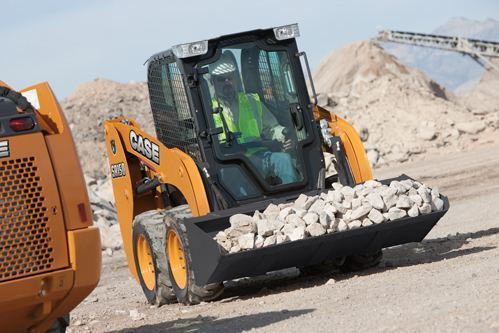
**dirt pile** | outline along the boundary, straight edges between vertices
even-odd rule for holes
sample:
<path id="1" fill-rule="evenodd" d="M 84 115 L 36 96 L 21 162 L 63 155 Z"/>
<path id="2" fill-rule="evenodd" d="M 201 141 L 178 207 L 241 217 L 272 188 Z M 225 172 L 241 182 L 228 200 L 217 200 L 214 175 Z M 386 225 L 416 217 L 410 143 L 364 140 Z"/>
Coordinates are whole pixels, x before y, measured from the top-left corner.
<path id="1" fill-rule="evenodd" d="M 471 109 L 474 114 L 484 117 L 484 121 L 490 126 L 499 127 L 499 72 L 495 70 L 491 69 L 484 72 L 484 74 L 477 85 L 470 90 L 464 93 L 460 98 L 460 99 L 467 107 Z M 499 59 L 494 59 L 490 61 L 499 69 Z"/>
<path id="2" fill-rule="evenodd" d="M 73 133 L 82 166 L 85 174 L 100 178 L 109 174 L 104 141 L 104 134 L 103 121 L 122 116 L 130 117 L 138 121 L 145 131 L 154 135 L 154 128 L 149 103 L 147 85 L 143 82 L 132 82 L 124 84 L 104 79 L 96 79 L 96 80 L 82 84 L 67 98 L 60 103 L 63 108 Z"/>
<path id="3" fill-rule="evenodd" d="M 416 159 L 428 152 L 441 152 L 446 149 L 451 150 L 468 150 L 471 143 L 485 137 L 497 137 L 496 126 L 492 126 L 483 116 L 473 112 L 457 98 L 418 70 L 405 66 L 374 43 L 363 41 L 350 44 L 333 52 L 323 60 L 313 76 L 319 96 L 319 103 L 348 120 L 356 128 L 365 144 L 369 159 L 374 166 Z"/>

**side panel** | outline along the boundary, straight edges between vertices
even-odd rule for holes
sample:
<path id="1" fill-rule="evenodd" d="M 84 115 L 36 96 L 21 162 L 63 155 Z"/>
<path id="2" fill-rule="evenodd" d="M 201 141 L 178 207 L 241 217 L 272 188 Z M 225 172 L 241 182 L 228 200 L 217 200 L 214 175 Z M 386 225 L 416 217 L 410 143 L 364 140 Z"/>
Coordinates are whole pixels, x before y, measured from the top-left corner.
<path id="1" fill-rule="evenodd" d="M 325 119 L 328 121 L 331 134 L 340 138 L 343 144 L 349 164 L 356 182 L 357 183 L 364 182 L 373 178 L 371 168 L 362 142 L 359 136 L 353 127 L 346 121 L 335 114 L 324 109 L 319 106 L 315 105 L 313 110 L 316 120 Z"/>
<path id="2" fill-rule="evenodd" d="M 0 282 L 63 268 L 68 266 L 68 255 L 62 208 L 49 155 L 45 143 L 43 135 L 38 133 L 6 137 L 0 140 L 8 142 L 10 149 L 10 156 L 0 158 L 0 231 L 0 257 L 5 260 L 0 261 Z"/>
<path id="3" fill-rule="evenodd" d="M 113 189 L 124 246 L 132 275 L 137 278 L 132 246 L 132 225 L 134 217 L 144 211 L 163 208 L 159 199 L 153 192 L 138 195 L 135 190 L 137 181 L 142 178 L 139 164 L 141 163 L 147 166 L 149 170 L 147 176 L 151 178 L 158 177 L 162 183 L 173 185 L 182 193 L 192 210 L 193 216 L 200 216 L 209 213 L 210 209 L 203 183 L 195 162 L 190 156 L 175 148 L 171 149 L 167 148 L 155 138 L 150 136 L 142 131 L 132 119 L 120 118 L 115 120 L 105 122 L 106 144 L 111 169 L 119 167 L 125 171 L 112 174 Z M 135 139 L 140 137 L 141 143 L 146 140 L 157 147 L 157 159 L 146 156 L 145 151 L 132 147 L 130 136 L 132 130 Z"/>

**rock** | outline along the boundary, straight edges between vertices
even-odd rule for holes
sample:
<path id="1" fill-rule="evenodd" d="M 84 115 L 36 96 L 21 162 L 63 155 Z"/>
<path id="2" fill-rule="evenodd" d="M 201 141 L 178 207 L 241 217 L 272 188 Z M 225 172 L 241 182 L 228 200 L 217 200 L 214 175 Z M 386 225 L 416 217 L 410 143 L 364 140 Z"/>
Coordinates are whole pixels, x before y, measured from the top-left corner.
<path id="1" fill-rule="evenodd" d="M 295 209 L 295 214 L 300 217 L 302 218 L 306 215 L 308 211 L 303 209 L 296 209 L 295 207 L 294 211 Z"/>
<path id="2" fill-rule="evenodd" d="M 439 211 L 443 209 L 444 205 L 444 204 L 443 200 L 437 197 L 436 197 L 432 199 L 431 205 L 432 211 Z"/>
<path id="3" fill-rule="evenodd" d="M 456 123 L 455 128 L 461 132 L 463 132 L 469 134 L 476 134 L 482 131 L 486 128 L 486 124 L 482 121 L 476 121 L 472 122 Z"/>
<path id="4" fill-rule="evenodd" d="M 431 127 L 422 126 L 418 128 L 417 137 L 418 138 L 423 140 L 430 141 L 436 138 L 436 130 L 432 127 Z"/>
<path id="5" fill-rule="evenodd" d="M 248 233 L 238 237 L 238 243 L 241 250 L 248 249 L 253 249 L 255 245 L 255 234 L 253 233 Z"/>
<path id="6" fill-rule="evenodd" d="M 367 157 L 369 162 L 371 166 L 375 166 L 377 164 L 379 157 L 379 153 L 376 149 L 372 149 L 367 151 Z"/>
<path id="7" fill-rule="evenodd" d="M 296 227 L 289 237 L 291 241 L 294 241 L 304 239 L 306 236 L 306 232 L 305 227 L 301 226 L 297 227 Z"/>
<path id="8" fill-rule="evenodd" d="M 338 202 L 338 203 L 342 202 L 343 198 L 344 198 L 342 193 L 340 191 L 336 191 L 328 191 L 325 201 L 330 202 Z"/>
<path id="9" fill-rule="evenodd" d="M 254 233 L 257 231 L 256 228 L 256 224 L 252 217 L 244 214 L 236 214 L 232 216 L 231 216 L 229 220 L 232 229 L 238 230 L 242 232 L 243 233 L 247 233 L 251 232 Z"/>
<path id="10" fill-rule="evenodd" d="M 418 193 L 421 197 L 424 202 L 427 203 L 431 202 L 431 195 L 429 191 L 426 187 L 422 186 L 420 186 L 417 190 Z"/>
<path id="11" fill-rule="evenodd" d="M 423 202 L 423 200 L 419 194 L 414 194 L 416 195 L 410 195 L 409 197 L 413 203 L 414 202 L 417 206 L 421 206 Z"/>
<path id="12" fill-rule="evenodd" d="M 229 253 L 236 253 L 241 251 L 241 247 L 240 249 L 239 245 L 235 245 L 230 249 Z"/>
<path id="13" fill-rule="evenodd" d="M 435 187 L 431 189 L 431 193 L 432 199 L 434 198 L 438 198 L 440 197 L 440 193 L 438 188 L 436 187 Z"/>
<path id="14" fill-rule="evenodd" d="M 308 211 L 310 212 L 314 212 L 317 214 L 321 214 L 319 213 L 323 210 L 325 205 L 325 201 L 321 199 L 317 199 L 309 208 Z"/>
<path id="15" fill-rule="evenodd" d="M 310 236 L 314 237 L 322 235 L 326 233 L 326 230 L 321 224 L 317 223 L 313 223 L 309 225 L 308 225 L 306 229 L 306 230 L 310 235 Z"/>
<path id="16" fill-rule="evenodd" d="M 334 215 L 337 211 L 337 209 L 333 204 L 329 203 L 327 203 L 324 207 L 323 211 L 327 211 L 329 213 Z"/>
<path id="17" fill-rule="evenodd" d="M 141 320 L 145 318 L 145 315 L 141 313 L 139 313 L 139 311 L 135 309 L 133 309 L 129 311 L 129 315 L 133 321 L 136 321 Z"/>
<path id="18" fill-rule="evenodd" d="M 349 197 L 346 197 L 344 201 L 342 202 L 342 206 L 346 209 L 352 209 L 352 200 L 354 200 Z"/>
<path id="19" fill-rule="evenodd" d="M 255 248 L 259 248 L 263 247 L 265 239 L 265 238 L 260 235 L 257 235 L 255 239 L 254 246 Z"/>
<path id="20" fill-rule="evenodd" d="M 415 217 L 419 215 L 419 210 L 417 204 L 414 204 L 407 212 L 408 216 L 413 217 Z"/>
<path id="21" fill-rule="evenodd" d="M 319 215 L 313 212 L 308 212 L 303 218 L 304 222 L 305 220 L 306 225 L 310 225 L 319 221 Z M 321 213 L 322 215 L 322 212 Z"/>
<path id="22" fill-rule="evenodd" d="M 340 191 L 345 198 L 349 197 L 347 198 L 353 199 L 355 193 L 354 189 L 348 186 L 345 186 L 341 188 Z"/>
<path id="23" fill-rule="evenodd" d="M 406 216 L 407 214 L 405 210 L 399 208 L 393 207 L 391 208 L 390 208 L 388 212 L 390 222 L 391 221 L 395 220 Z"/>
<path id="24" fill-rule="evenodd" d="M 354 200 L 353 198 L 351 205 L 352 205 L 352 209 L 355 209 L 361 206 L 362 202 L 360 198 L 355 198 Z"/>
<path id="25" fill-rule="evenodd" d="M 427 214 L 431 213 L 432 209 L 431 205 L 428 203 L 423 203 L 421 207 L 419 207 L 419 210 L 420 214 Z"/>
<path id="26" fill-rule="evenodd" d="M 406 191 L 407 190 L 405 186 L 403 185 L 398 181 L 392 181 L 390 184 L 390 188 L 391 188 L 395 189 L 397 194 L 404 194 Z"/>
<path id="27" fill-rule="evenodd" d="M 291 235 L 296 227 L 295 225 L 290 223 L 286 223 L 280 231 L 282 233 L 289 236 L 290 235 Z"/>
<path id="28" fill-rule="evenodd" d="M 345 214 L 347 212 L 348 208 L 347 208 L 341 203 L 336 202 L 332 202 L 332 205 L 336 208 L 337 212 L 341 214 Z"/>
<path id="29" fill-rule="evenodd" d="M 257 210 L 253 215 L 253 219 L 256 223 L 258 220 L 265 219 L 265 215 L 261 213 L 261 212 Z"/>
<path id="30" fill-rule="evenodd" d="M 332 188 L 335 190 L 339 190 L 344 186 L 340 183 L 336 182 L 332 184 Z"/>
<path id="31" fill-rule="evenodd" d="M 295 214 L 292 214 L 287 217 L 287 223 L 296 227 L 300 226 L 304 228 L 306 227 L 306 224 L 304 220 Z"/>
<path id="32" fill-rule="evenodd" d="M 369 213 L 367 217 L 374 223 L 377 224 L 381 223 L 385 221 L 385 218 L 382 213 L 378 210 L 373 208 Z"/>
<path id="33" fill-rule="evenodd" d="M 228 236 L 227 235 L 224 231 L 219 231 L 221 232 L 218 232 L 214 238 L 217 242 L 224 242 L 228 240 Z"/>
<path id="34" fill-rule="evenodd" d="M 326 285 L 332 285 L 336 283 L 336 280 L 334 278 L 330 278 L 326 283 Z"/>
<path id="35" fill-rule="evenodd" d="M 305 208 L 305 205 L 308 199 L 308 196 L 304 194 L 300 194 L 298 198 L 295 201 L 293 207 L 295 208 L 307 210 L 307 208 Z"/>
<path id="36" fill-rule="evenodd" d="M 404 195 L 400 195 L 398 199 L 396 205 L 397 208 L 400 208 L 407 209 L 412 207 L 413 203 L 408 196 Z"/>
<path id="37" fill-rule="evenodd" d="M 334 213 L 329 212 L 331 211 L 325 210 L 321 212 L 319 216 L 319 222 L 323 227 L 328 228 L 330 227 L 331 221 L 333 221 L 335 217 Z"/>
<path id="38" fill-rule="evenodd" d="M 358 228 L 362 226 L 362 222 L 359 220 L 354 220 L 348 223 L 348 225 L 349 229 L 354 229 Z"/>
<path id="39" fill-rule="evenodd" d="M 276 235 L 272 235 L 266 238 L 265 239 L 263 245 L 263 247 L 274 245 L 276 244 Z"/>
<path id="40" fill-rule="evenodd" d="M 365 182 L 364 185 L 367 188 L 377 188 L 382 186 L 382 183 L 379 182 L 375 180 L 369 180 Z"/>
<path id="41" fill-rule="evenodd" d="M 295 209 L 292 207 L 288 207 L 283 209 L 279 212 L 278 216 L 281 220 L 285 220 L 288 215 L 295 213 Z"/>
<path id="42" fill-rule="evenodd" d="M 270 222 L 266 219 L 262 220 L 259 220 L 257 223 L 257 232 L 259 236 L 267 237 L 268 236 L 272 235 L 275 229 L 275 224 Z"/>
<path id="43" fill-rule="evenodd" d="M 368 215 L 372 208 L 373 208 L 371 204 L 369 203 L 363 203 L 361 206 L 352 211 L 351 216 L 350 218 L 353 220 L 357 220 L 362 218 Z"/>
<path id="44" fill-rule="evenodd" d="M 270 204 L 264 211 L 263 213 L 267 219 L 271 221 L 276 219 L 280 212 L 280 211 L 279 207 L 274 204 Z"/>
<path id="45" fill-rule="evenodd" d="M 377 193 L 370 193 L 366 198 L 373 208 L 375 208 L 379 210 L 383 210 L 386 206 L 386 205 L 381 196 Z"/>
<path id="46" fill-rule="evenodd" d="M 348 226 L 346 222 L 344 220 L 340 220 L 338 224 L 338 231 L 344 231 L 348 230 Z"/>
<path id="47" fill-rule="evenodd" d="M 373 224 L 372 220 L 371 222 L 369 218 L 364 218 L 362 221 L 362 227 L 367 227 L 373 225 Z"/>

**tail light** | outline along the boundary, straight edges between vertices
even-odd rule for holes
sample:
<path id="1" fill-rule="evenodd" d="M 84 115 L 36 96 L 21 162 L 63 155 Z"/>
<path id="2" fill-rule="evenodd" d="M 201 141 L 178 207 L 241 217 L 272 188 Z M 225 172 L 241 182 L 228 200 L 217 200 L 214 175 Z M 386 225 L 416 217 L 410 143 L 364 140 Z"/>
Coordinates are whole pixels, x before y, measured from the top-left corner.
<path id="1" fill-rule="evenodd" d="M 34 120 L 30 117 L 22 117 L 18 118 L 14 118 L 10 120 L 9 124 L 12 130 L 16 132 L 26 131 L 29 130 L 33 129 L 35 125 Z"/>

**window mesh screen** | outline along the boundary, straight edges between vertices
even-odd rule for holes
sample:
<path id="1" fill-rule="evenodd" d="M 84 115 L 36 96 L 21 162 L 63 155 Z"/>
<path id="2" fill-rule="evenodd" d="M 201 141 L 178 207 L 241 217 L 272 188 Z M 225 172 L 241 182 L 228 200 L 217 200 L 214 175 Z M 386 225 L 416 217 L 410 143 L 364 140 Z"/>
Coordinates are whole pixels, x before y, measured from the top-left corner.
<path id="1" fill-rule="evenodd" d="M 201 160 L 193 119 L 190 110 L 184 85 L 181 73 L 176 63 L 169 63 L 160 60 L 151 64 L 149 68 L 148 83 L 151 105 L 157 136 L 160 141 L 169 148 L 176 147 L 189 154 L 197 161 Z"/>

